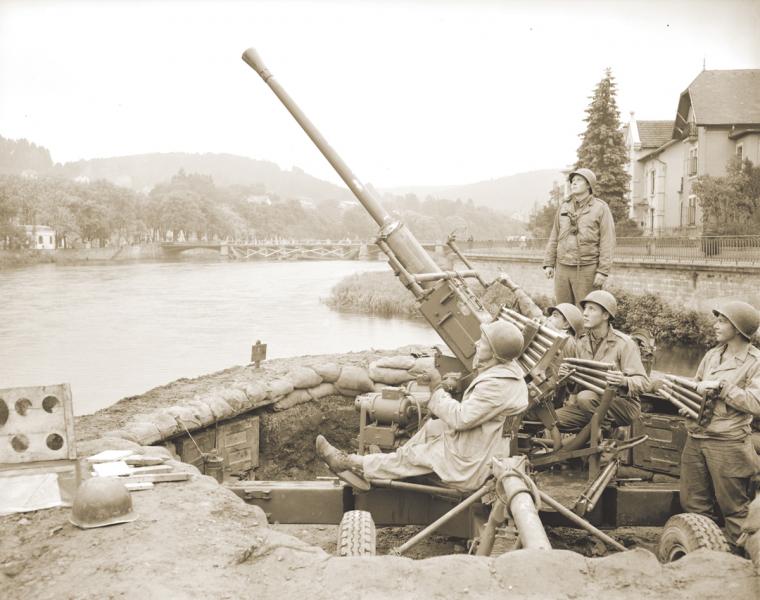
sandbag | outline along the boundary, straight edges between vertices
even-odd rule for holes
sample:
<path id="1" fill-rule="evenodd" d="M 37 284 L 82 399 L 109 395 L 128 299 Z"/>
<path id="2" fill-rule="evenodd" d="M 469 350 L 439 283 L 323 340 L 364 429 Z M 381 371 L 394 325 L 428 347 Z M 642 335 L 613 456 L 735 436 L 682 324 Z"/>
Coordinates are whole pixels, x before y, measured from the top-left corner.
<path id="1" fill-rule="evenodd" d="M 124 429 L 141 445 L 151 445 L 163 439 L 157 426 L 151 422 L 141 422 L 130 422 Z"/>
<path id="2" fill-rule="evenodd" d="M 435 368 L 435 358 L 432 356 L 425 356 L 416 359 L 414 367 L 410 369 L 410 373 L 415 376 L 430 369 Z"/>
<path id="3" fill-rule="evenodd" d="M 140 453 L 142 446 L 121 436 L 115 435 L 120 432 L 109 432 L 101 438 L 83 441 L 77 441 L 76 448 L 79 457 L 85 457 L 94 455 L 106 450 L 129 450 L 136 453 Z"/>
<path id="4" fill-rule="evenodd" d="M 296 367 L 290 370 L 285 377 L 286 380 L 290 381 L 295 389 L 305 389 L 314 387 L 322 383 L 322 377 L 309 367 Z"/>
<path id="5" fill-rule="evenodd" d="M 203 399 L 208 405 L 211 410 L 214 417 L 217 421 L 227 418 L 233 415 L 234 411 L 230 405 L 218 395 L 207 395 Z"/>
<path id="6" fill-rule="evenodd" d="M 415 358 L 408 355 L 401 355 L 397 356 L 380 358 L 373 363 L 378 367 L 393 369 L 399 369 L 407 371 L 415 366 Z"/>
<path id="7" fill-rule="evenodd" d="M 232 388 L 222 388 L 217 390 L 218 396 L 230 405 L 234 413 L 238 413 L 247 409 L 250 404 L 246 394 L 242 389 Z"/>
<path id="8" fill-rule="evenodd" d="M 370 378 L 366 369 L 357 366 L 349 365 L 343 367 L 339 377 L 335 384 L 337 389 L 344 390 L 356 390 L 359 392 L 366 392 L 374 390 L 374 383 Z"/>
<path id="9" fill-rule="evenodd" d="M 135 445 L 141 445 L 138 440 L 134 435 L 134 434 L 125 429 L 120 429 L 118 430 L 109 430 L 103 434 L 103 438 L 109 439 L 113 439 L 117 438 Z M 79 450 L 79 443 L 77 443 L 77 452 L 81 457 L 85 453 Z M 117 444 L 111 449 L 130 449 L 128 448 L 120 448 Z M 96 451 L 91 454 L 97 453 Z"/>
<path id="10" fill-rule="evenodd" d="M 203 401 L 201 396 L 199 396 L 188 402 L 184 405 L 188 407 L 193 411 L 196 419 L 201 422 L 201 426 L 205 426 L 213 423 L 215 419 L 210 407 L 207 402 Z"/>
<path id="11" fill-rule="evenodd" d="M 297 389 L 286 395 L 282 400 L 275 403 L 273 407 L 275 411 L 279 411 L 286 410 L 295 406 L 312 400 L 312 398 L 308 391 L 303 389 Z"/>
<path id="12" fill-rule="evenodd" d="M 387 388 L 390 387 L 388 384 L 376 382 L 374 385 L 374 391 L 377 392 L 382 392 L 382 390 Z"/>
<path id="13" fill-rule="evenodd" d="M 376 383 L 380 383 L 390 385 L 400 385 L 416 378 L 411 374 L 406 370 L 376 366 L 376 363 L 371 363 L 369 369 L 369 377 Z"/>
<path id="14" fill-rule="evenodd" d="M 336 390 L 340 395 L 348 397 L 355 397 L 360 394 L 367 393 L 364 391 L 348 388 L 343 388 L 336 385 L 338 384 L 334 384 Z M 369 391 L 374 391 L 374 383 L 373 388 Z"/>
<path id="15" fill-rule="evenodd" d="M 155 424 L 159 431 L 163 440 L 171 437 L 176 433 L 185 431 L 182 427 L 172 415 L 167 412 L 160 410 L 148 415 L 146 420 Z"/>
<path id="16" fill-rule="evenodd" d="M 246 396 L 253 407 L 264 401 L 268 398 L 268 392 L 265 386 L 259 383 L 249 383 L 244 389 Z"/>
<path id="17" fill-rule="evenodd" d="M 308 392 L 312 399 L 317 400 L 321 399 L 328 396 L 336 394 L 336 390 L 334 384 L 330 383 L 323 383 L 319 385 L 309 389 Z"/>
<path id="18" fill-rule="evenodd" d="M 322 378 L 323 382 L 330 383 L 334 383 L 338 380 L 341 371 L 341 367 L 334 363 L 324 363 L 310 367 Z"/>
<path id="19" fill-rule="evenodd" d="M 202 424 L 190 407 L 181 405 L 176 405 L 167 408 L 166 411 L 169 415 L 183 423 L 189 429 L 200 427 Z"/>
<path id="20" fill-rule="evenodd" d="M 272 381 L 268 382 L 267 386 L 269 393 L 269 397 L 274 400 L 274 398 L 278 400 L 290 393 L 294 390 L 294 386 L 289 380 L 283 379 L 277 379 Z"/>

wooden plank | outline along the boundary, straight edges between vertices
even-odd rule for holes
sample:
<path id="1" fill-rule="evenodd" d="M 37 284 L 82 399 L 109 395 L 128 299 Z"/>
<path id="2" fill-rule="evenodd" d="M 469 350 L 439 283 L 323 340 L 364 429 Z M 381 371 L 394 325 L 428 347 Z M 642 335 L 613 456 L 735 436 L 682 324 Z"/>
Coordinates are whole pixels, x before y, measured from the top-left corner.
<path id="1" fill-rule="evenodd" d="M 118 480 L 127 483 L 141 483 L 148 482 L 153 483 L 186 481 L 190 479 L 191 474 L 186 472 L 175 472 L 173 473 L 158 473 L 137 475 L 133 475 L 125 477 L 119 477 Z"/>
<path id="2" fill-rule="evenodd" d="M 76 459 L 73 411 L 69 384 L 58 385 L 9 388 L 0 390 L 0 410 L 4 416 L 4 422 L 0 423 L 0 463 L 10 463 L 17 464 L 51 460 Z"/>
<path id="3" fill-rule="evenodd" d="M 137 475 L 156 473 L 169 473 L 173 471 L 173 467 L 170 465 L 155 465 L 151 466 L 135 467 L 132 470 L 132 474 Z"/>

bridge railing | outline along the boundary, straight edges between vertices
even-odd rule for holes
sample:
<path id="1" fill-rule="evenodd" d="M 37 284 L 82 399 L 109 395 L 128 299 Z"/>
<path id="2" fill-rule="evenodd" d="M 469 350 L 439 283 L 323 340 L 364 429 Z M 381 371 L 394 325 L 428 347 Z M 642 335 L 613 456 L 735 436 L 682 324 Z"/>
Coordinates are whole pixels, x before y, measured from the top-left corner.
<path id="1" fill-rule="evenodd" d="M 663 237 L 618 237 L 614 256 L 615 260 L 641 262 L 692 263 L 697 264 L 701 262 L 743 265 L 760 265 L 760 235 L 743 235 L 737 236 Z M 536 258 L 543 256 L 549 238 L 527 238 L 520 239 L 462 241 L 458 244 L 465 253 L 501 256 L 531 257 Z"/>

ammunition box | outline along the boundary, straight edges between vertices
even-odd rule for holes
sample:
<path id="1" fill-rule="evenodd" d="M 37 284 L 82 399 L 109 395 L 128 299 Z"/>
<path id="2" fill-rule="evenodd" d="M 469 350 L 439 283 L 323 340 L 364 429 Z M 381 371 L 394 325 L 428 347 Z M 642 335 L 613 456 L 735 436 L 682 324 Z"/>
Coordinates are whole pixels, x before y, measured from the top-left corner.
<path id="1" fill-rule="evenodd" d="M 635 421 L 633 425 L 633 436 L 648 435 L 649 439 L 633 448 L 633 465 L 642 469 L 663 473 L 673 476 L 679 476 L 681 455 L 687 436 L 684 420 L 681 416 L 642 413 L 640 420 Z"/>

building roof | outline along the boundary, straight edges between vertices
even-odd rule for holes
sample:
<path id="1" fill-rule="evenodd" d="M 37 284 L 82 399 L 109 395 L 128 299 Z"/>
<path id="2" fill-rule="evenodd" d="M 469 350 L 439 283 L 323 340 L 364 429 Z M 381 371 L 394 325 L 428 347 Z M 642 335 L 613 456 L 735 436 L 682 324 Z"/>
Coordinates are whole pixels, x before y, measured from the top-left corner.
<path id="1" fill-rule="evenodd" d="M 689 108 L 693 107 L 695 120 L 698 125 L 760 124 L 760 69 L 744 69 L 740 70 L 705 70 L 698 75 L 680 96 L 676 124 L 673 134 L 677 135 L 687 120 Z"/>
<path id="2" fill-rule="evenodd" d="M 637 120 L 636 123 L 642 149 L 659 147 L 671 139 L 673 132 L 674 120 L 649 120 L 647 121 Z"/>

